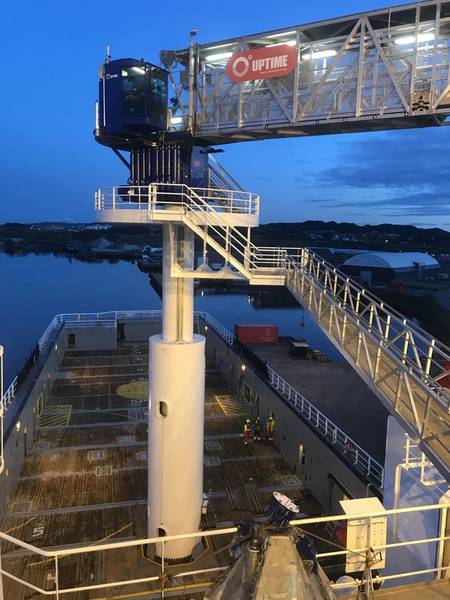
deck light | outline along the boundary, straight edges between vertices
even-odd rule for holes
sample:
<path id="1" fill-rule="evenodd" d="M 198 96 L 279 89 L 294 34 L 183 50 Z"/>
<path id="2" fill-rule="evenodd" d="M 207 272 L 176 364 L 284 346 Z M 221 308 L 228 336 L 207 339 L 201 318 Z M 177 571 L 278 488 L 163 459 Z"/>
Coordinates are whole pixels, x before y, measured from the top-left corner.
<path id="1" fill-rule="evenodd" d="M 133 71 L 139 74 L 145 74 L 145 69 L 141 67 L 134 66 L 130 69 Z"/>
<path id="2" fill-rule="evenodd" d="M 281 32 L 265 36 L 268 38 L 277 38 L 292 35 L 293 35 L 297 32 L 294 30 L 290 30 L 292 31 Z"/>
<path id="3" fill-rule="evenodd" d="M 316 61 L 316 58 L 328 58 L 331 56 L 336 56 L 337 53 L 336 50 L 316 50 L 318 51 L 312 53 L 308 52 L 308 54 L 302 54 L 302 60 L 311 60 L 311 58 Z"/>
<path id="4" fill-rule="evenodd" d="M 181 116 L 176 116 L 171 118 L 171 125 L 175 125 L 182 124 L 183 122 L 183 117 Z"/>
<path id="5" fill-rule="evenodd" d="M 416 35 L 405 35 L 395 39 L 395 45 L 405 45 L 414 44 L 416 41 Z M 418 43 L 424 42 L 428 42 L 434 40 L 435 36 L 435 32 L 427 32 L 418 34 L 417 39 Z"/>
<path id="6" fill-rule="evenodd" d="M 313 60 L 317 59 L 326 58 L 336 56 L 337 52 L 334 50 L 322 50 L 324 51 L 320 51 L 310 52 L 306 54 L 302 55 L 302 60 L 311 60 L 311 57 Z"/>
<path id="7" fill-rule="evenodd" d="M 208 62 L 216 62 L 224 60 L 232 56 L 233 52 L 221 52 L 223 53 L 219 53 L 211 55 L 206 56 L 205 59 Z"/>

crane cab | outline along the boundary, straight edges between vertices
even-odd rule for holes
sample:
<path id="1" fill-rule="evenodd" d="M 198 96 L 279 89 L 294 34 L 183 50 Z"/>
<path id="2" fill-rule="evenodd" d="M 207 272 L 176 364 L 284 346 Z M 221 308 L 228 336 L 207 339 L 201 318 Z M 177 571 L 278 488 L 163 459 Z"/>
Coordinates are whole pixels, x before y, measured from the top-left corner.
<path id="1" fill-rule="evenodd" d="M 99 91 L 99 99 L 96 118 L 96 137 L 98 141 L 107 145 L 124 148 L 129 144 L 141 138 L 167 129 L 167 121 L 168 73 L 163 69 L 145 61 L 128 58 L 109 61 L 102 65 L 100 70 Z"/>

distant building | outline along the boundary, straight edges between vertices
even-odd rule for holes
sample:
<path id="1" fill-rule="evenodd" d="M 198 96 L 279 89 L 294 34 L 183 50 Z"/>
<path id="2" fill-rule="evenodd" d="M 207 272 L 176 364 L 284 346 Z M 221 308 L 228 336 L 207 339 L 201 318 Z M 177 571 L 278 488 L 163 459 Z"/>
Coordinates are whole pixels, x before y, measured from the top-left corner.
<path id="1" fill-rule="evenodd" d="M 434 258 L 426 253 L 413 252 L 369 252 L 361 254 L 357 254 L 349 258 L 343 263 L 342 271 L 351 277 L 357 278 L 362 282 L 369 284 L 386 284 L 397 279 L 422 279 L 428 276 L 433 276 L 441 267 L 438 261 Z"/>

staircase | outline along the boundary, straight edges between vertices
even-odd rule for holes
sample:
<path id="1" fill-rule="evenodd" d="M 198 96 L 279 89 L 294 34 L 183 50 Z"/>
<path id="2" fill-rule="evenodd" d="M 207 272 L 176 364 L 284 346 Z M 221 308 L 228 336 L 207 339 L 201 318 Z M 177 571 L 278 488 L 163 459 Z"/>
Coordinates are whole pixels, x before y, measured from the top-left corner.
<path id="1" fill-rule="evenodd" d="M 259 197 L 247 192 L 225 188 L 194 189 L 182 184 L 153 184 L 140 188 L 134 188 L 132 201 L 113 189 L 112 197 L 99 190 L 96 195 L 96 207 L 103 222 L 177 222 L 191 229 L 202 242 L 204 262 L 197 269 L 188 271 L 172 257 L 172 274 L 177 277 L 210 278 L 245 278 L 253 285 L 285 285 L 362 378 L 446 479 L 450 481 L 450 390 L 443 384 L 450 380 L 450 350 L 413 322 L 408 320 L 306 248 L 302 249 L 259 247 L 251 242 L 251 227 L 258 223 Z M 222 271 L 212 271 L 206 260 L 208 247 L 225 259 Z M 231 185 L 230 181 L 222 174 L 221 185 Z"/>
<path id="2" fill-rule="evenodd" d="M 308 312 L 335 346 L 412 437 L 441 473 L 450 481 L 450 390 L 442 385 L 450 373 L 450 350 L 413 322 L 408 320 L 306 248 L 295 250 L 291 249 L 258 247 L 236 227 L 227 225 L 219 211 L 213 210 L 201 196 L 191 190 L 183 222 L 230 265 L 253 284 L 286 285 L 293 295 Z"/>

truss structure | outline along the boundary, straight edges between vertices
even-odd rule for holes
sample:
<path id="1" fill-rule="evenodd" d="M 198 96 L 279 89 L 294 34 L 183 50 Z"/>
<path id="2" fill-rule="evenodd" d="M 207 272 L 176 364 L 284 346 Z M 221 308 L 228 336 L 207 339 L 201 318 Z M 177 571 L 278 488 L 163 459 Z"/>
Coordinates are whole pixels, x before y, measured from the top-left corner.
<path id="1" fill-rule="evenodd" d="M 255 246 L 251 241 L 251 227 L 257 225 L 259 214 L 259 197 L 243 191 L 192 188 L 178 184 L 152 184 L 141 188 L 131 186 L 133 202 L 121 186 L 120 193 L 97 191 L 96 202 L 98 220 L 108 222 L 169 222 L 171 277 L 192 278 L 246 278 L 251 284 L 268 285 L 286 285 L 337 348 L 400 423 L 444 477 L 450 480 L 450 391 L 443 384 L 450 374 L 450 349 L 390 307 L 306 248 L 297 249 Z M 194 233 L 203 249 L 203 260 L 196 268 L 184 263 L 177 231 L 180 224 Z M 213 271 L 206 260 L 207 248 L 213 251 L 225 261 L 220 271 Z"/>
<path id="2" fill-rule="evenodd" d="M 403 128 L 443 124 L 450 113 L 450 1 L 424 2 L 274 31 L 209 44 L 195 45 L 186 50 L 161 52 L 161 59 L 169 71 L 176 98 L 176 114 L 182 116 L 178 128 L 191 130 L 196 137 L 208 143 L 221 143 L 287 136 Z M 297 66 L 289 76 L 236 83 L 227 78 L 225 66 L 234 52 L 288 43 L 297 49 Z"/>

